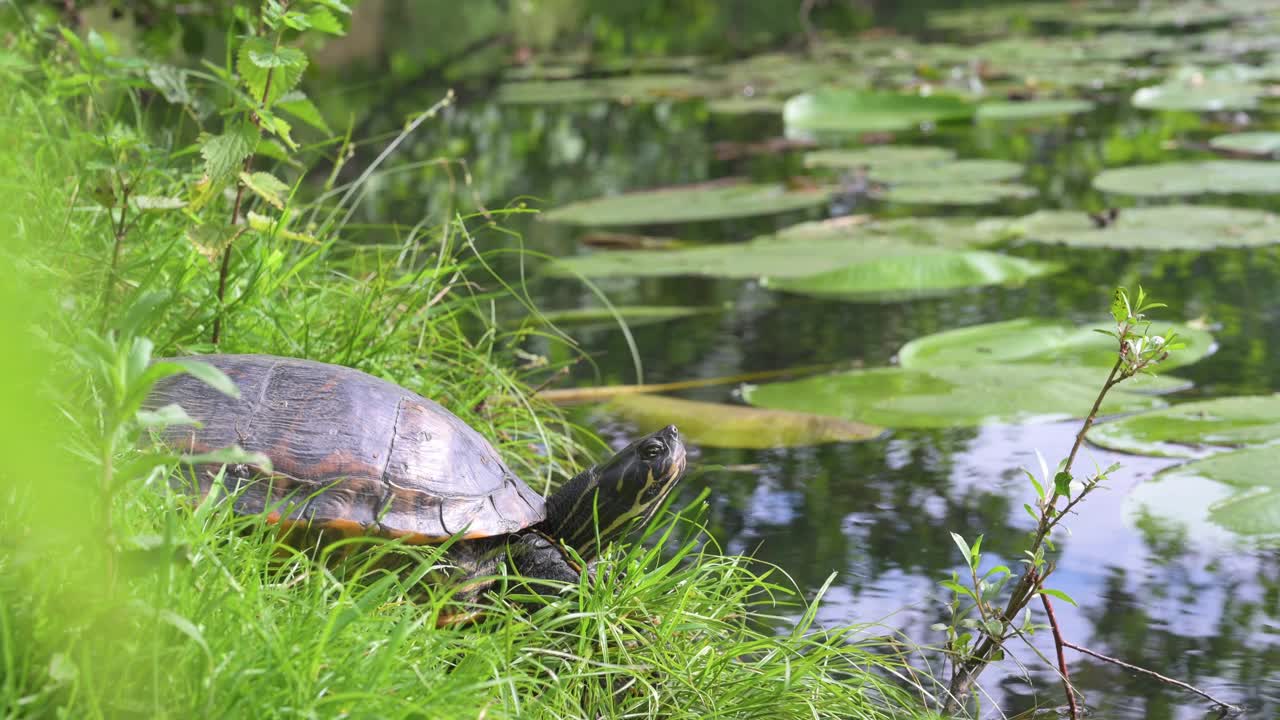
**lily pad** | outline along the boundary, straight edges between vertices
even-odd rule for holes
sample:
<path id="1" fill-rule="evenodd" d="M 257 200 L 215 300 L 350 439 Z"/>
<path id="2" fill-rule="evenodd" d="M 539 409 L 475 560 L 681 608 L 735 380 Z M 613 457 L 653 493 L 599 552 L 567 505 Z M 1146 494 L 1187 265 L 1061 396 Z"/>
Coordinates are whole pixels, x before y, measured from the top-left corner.
<path id="1" fill-rule="evenodd" d="M 580 274 L 593 277 L 620 276 L 707 276 L 729 278 L 759 278 L 770 287 L 797 293 L 856 299 L 883 299 L 938 294 L 976 286 L 1016 283 L 1060 269 L 1056 265 L 992 253 L 959 249 L 942 243 L 959 243 L 976 235 L 972 223 L 929 218 L 884 221 L 862 224 L 845 222 L 807 223 L 744 243 L 718 245 L 670 251 L 606 252 L 555 260 L 548 269 L 554 274 Z M 957 228 L 953 238 L 947 228 Z"/>
<path id="2" fill-rule="evenodd" d="M 852 371 L 748 388 L 744 395 L 751 404 L 763 407 L 815 413 L 891 427 L 930 428 L 1056 420 L 1087 415 L 1106 375 L 1093 368 L 1029 364 L 987 365 L 926 369 L 886 368 Z M 1101 411 L 1105 414 L 1152 409 L 1165 406 L 1163 399 L 1118 387 L 1108 394 Z M 1143 388 L 1153 391 L 1171 391 L 1187 386 L 1183 381 L 1163 377 L 1148 379 Z"/>
<path id="3" fill-rule="evenodd" d="M 629 326 L 633 326 L 658 323 L 685 318 L 697 315 L 718 312 L 722 309 L 717 307 L 661 306 L 619 306 L 612 308 L 594 307 L 547 311 L 541 313 L 541 318 L 551 324 L 568 326 L 609 327 L 616 327 L 620 320 Z M 536 322 L 537 316 L 530 315 L 529 319 Z"/>
<path id="4" fill-rule="evenodd" d="M 887 165 L 873 169 L 871 173 L 872 179 L 892 185 L 956 184 L 992 183 L 1019 177 L 1024 171 L 1023 164 L 1002 160 L 976 159 L 966 159 L 942 163 L 924 164 Z"/>
<path id="5" fill-rule="evenodd" d="M 814 207 L 828 200 L 830 192 L 820 189 L 791 190 L 780 184 L 769 184 L 712 182 L 703 184 L 632 192 L 586 200 L 559 207 L 544 214 L 543 218 L 550 221 L 589 226 L 645 225 L 716 220 L 773 214 Z"/>
<path id="6" fill-rule="evenodd" d="M 1016 102 L 989 102 L 981 104 L 976 111 L 976 117 L 982 121 L 1015 121 L 1074 115 L 1091 111 L 1094 106 L 1090 101 L 1066 99 L 1064 100 L 1039 100 Z"/>
<path id="7" fill-rule="evenodd" d="M 934 165 L 952 160 L 955 156 L 955 151 L 945 148 L 926 146 L 894 145 L 885 145 L 856 149 L 844 149 L 822 150 L 806 153 L 804 157 L 806 167 L 858 168 L 865 167 L 874 170 L 897 167 L 920 165 Z"/>
<path id="8" fill-rule="evenodd" d="M 1207 82 L 1196 84 L 1175 82 L 1141 88 L 1134 92 L 1131 101 L 1136 108 L 1176 111 L 1211 112 L 1230 110 L 1250 110 L 1257 107 L 1259 97 L 1266 91 L 1262 86 L 1251 83 L 1229 82 Z"/>
<path id="9" fill-rule="evenodd" d="M 1280 163 L 1245 160 L 1214 160 L 1194 162 L 1170 162 L 1106 170 L 1094 178 L 1093 186 L 1100 191 L 1126 195 L 1152 197 L 1218 193 L 1269 194 L 1280 193 Z"/>
<path id="10" fill-rule="evenodd" d="M 1152 480 L 1137 487 L 1125 501 L 1131 512 L 1150 514 L 1179 521 L 1194 531 L 1203 528 L 1224 530 L 1238 538 L 1273 541 L 1280 536 L 1280 473 L 1275 472 L 1280 463 L 1280 445 L 1244 449 L 1212 456 L 1162 471 Z"/>
<path id="11" fill-rule="evenodd" d="M 1205 448 L 1236 447 L 1280 442 L 1280 395 L 1221 398 L 1181 404 L 1165 409 L 1118 419 L 1095 426 L 1088 434 L 1088 439 L 1095 444 L 1109 449 L 1136 454 L 1173 457 L 1198 457 L 1205 454 Z"/>
<path id="12" fill-rule="evenodd" d="M 983 205 L 1010 199 L 1023 199 L 1033 197 L 1038 193 L 1034 187 L 1016 183 L 977 182 L 963 185 L 929 184 L 901 185 L 891 187 L 879 196 L 889 202 L 908 204 L 967 205 Z"/>
<path id="13" fill-rule="evenodd" d="M 857 441 L 875 438 L 885 433 L 885 428 L 831 417 L 807 413 L 764 409 L 746 406 L 694 401 L 650 394 L 618 396 L 604 407 L 606 411 L 619 415 L 644 427 L 657 426 L 673 422 L 678 425 L 683 436 L 692 443 L 708 447 L 760 449 L 805 446 L 827 443 Z"/>
<path id="14" fill-rule="evenodd" d="M 1187 249 L 1202 250 L 1220 247 L 1249 247 L 1280 243 L 1280 216 L 1262 210 L 1202 205 L 1169 205 L 1121 209 L 1110 223 L 1102 227 L 1084 211 L 1042 210 L 1017 219 L 984 221 L 980 227 L 1003 239 L 1020 239 L 1032 242 L 1065 244 L 1071 246 L 1163 250 Z"/>
<path id="15" fill-rule="evenodd" d="M 1044 363 L 1056 365 L 1086 367 L 1105 372 L 1114 364 L 1118 351 L 1116 339 L 1096 331 L 1115 329 L 1109 324 L 1077 326 L 1056 321 L 1031 318 L 1018 319 L 971 326 L 925 336 L 908 342 L 899 352 L 899 362 L 903 368 L 920 369 L 998 363 Z M 1192 364 L 1210 353 L 1214 347 L 1213 336 L 1206 331 L 1175 323 L 1171 326 L 1153 325 L 1150 330 L 1162 332 L 1172 329 L 1187 346 L 1172 353 L 1159 367 L 1166 369 Z"/>
<path id="16" fill-rule="evenodd" d="M 970 288 L 998 285 L 1018 285 L 1029 279 L 1059 270 L 1056 265 L 989 252 L 973 250 L 967 251 L 919 247 L 912 250 L 897 249 L 884 251 L 877 257 L 870 257 L 834 270 L 803 277 L 765 278 L 765 285 L 770 288 L 808 295 L 856 300 L 890 300 L 933 296 Z"/>
<path id="17" fill-rule="evenodd" d="M 628 102 L 653 102 L 663 99 L 683 99 L 701 96 L 713 90 L 707 82 L 693 75 L 681 73 L 637 75 L 590 79 L 536 80 L 503 83 L 497 90 L 496 99 L 503 104 L 553 104 L 607 101 Z"/>
<path id="18" fill-rule="evenodd" d="M 930 96 L 868 91 L 828 89 L 798 95 L 787 100 L 783 112 L 783 120 L 788 133 L 795 131 L 868 132 L 912 129 L 923 123 L 967 118 L 973 114 L 975 106 L 957 97 L 945 95 Z"/>
<path id="19" fill-rule="evenodd" d="M 1280 132 L 1246 132 L 1221 135 L 1212 138 L 1209 143 L 1212 148 L 1219 150 L 1262 156 L 1274 156 L 1280 153 Z"/>
<path id="20" fill-rule="evenodd" d="M 970 221 L 935 218 L 909 218 L 863 222 L 850 218 L 794 224 L 774 235 L 763 235 L 745 243 L 729 243 L 666 251 L 608 251 L 557 259 L 548 266 L 553 274 L 579 274 L 591 277 L 703 276 L 731 278 L 803 278 L 839 268 L 890 257 L 914 258 L 922 254 L 966 247 L 968 243 L 986 239 Z"/>

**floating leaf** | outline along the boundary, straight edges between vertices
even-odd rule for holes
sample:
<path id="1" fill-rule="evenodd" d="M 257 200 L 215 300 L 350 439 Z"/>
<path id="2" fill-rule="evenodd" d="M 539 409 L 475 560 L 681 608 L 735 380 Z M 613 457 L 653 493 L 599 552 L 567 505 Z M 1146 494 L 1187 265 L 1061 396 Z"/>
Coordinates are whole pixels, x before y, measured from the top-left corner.
<path id="1" fill-rule="evenodd" d="M 1043 363 L 1094 368 L 1104 373 L 1113 366 L 1118 356 L 1117 340 L 1096 330 L 1115 330 L 1111 323 L 1077 326 L 1057 321 L 1032 318 L 1019 319 L 976 325 L 937 333 L 912 340 L 899 350 L 899 362 L 903 368 L 920 369 L 1001 363 Z M 1214 342 L 1211 333 L 1183 325 L 1152 325 L 1151 332 L 1165 332 L 1170 326 L 1187 346 L 1172 353 L 1158 368 L 1167 369 L 1194 363 L 1212 351 Z"/>
<path id="2" fill-rule="evenodd" d="M 980 228 L 1000 237 L 1024 239 L 1031 242 L 1054 243 L 1083 247 L 1105 247 L 1121 249 L 1189 249 L 1200 250 L 1221 247 L 1244 247 L 1268 245 L 1280 242 L 1280 216 L 1261 210 L 1201 205 L 1173 205 L 1121 209 L 1113 220 L 1102 227 L 1084 211 L 1042 210 L 1014 220 L 994 220 L 983 223 Z"/>
<path id="3" fill-rule="evenodd" d="M 714 90 L 705 80 L 683 72 L 666 74 L 634 75 L 603 78 L 510 82 L 503 83 L 497 90 L 497 102 L 505 104 L 549 104 L 606 101 L 628 102 L 653 102 L 664 98 L 681 99 L 702 96 Z"/>
<path id="4" fill-rule="evenodd" d="M 1273 156 L 1280 152 L 1280 132 L 1243 132 L 1216 136 L 1208 142 L 1212 148 L 1219 150 L 1263 156 Z"/>
<path id="5" fill-rule="evenodd" d="M 1229 397 L 1181 404 L 1165 409 L 1113 420 L 1096 426 L 1089 431 L 1088 439 L 1095 444 L 1109 449 L 1137 454 L 1174 457 L 1198 457 L 1204 454 L 1204 447 L 1233 447 L 1280 442 L 1280 395 Z"/>
<path id="6" fill-rule="evenodd" d="M 766 278 L 768 287 L 803 294 L 857 300 L 892 300 L 941 294 L 968 288 L 996 285 L 1017 285 L 1028 279 L 1056 271 L 1058 267 L 1051 264 L 983 251 L 966 251 L 919 247 L 914 249 L 897 247 L 834 270 L 803 277 Z"/>
<path id="7" fill-rule="evenodd" d="M 1066 116 L 1088 112 L 1094 108 L 1090 101 L 1066 99 L 1067 100 L 1036 100 L 1016 102 L 987 102 L 980 105 L 975 113 L 978 120 L 985 121 L 1011 121 Z"/>
<path id="8" fill-rule="evenodd" d="M 552 210 L 542 215 L 546 220 L 582 225 L 602 226 L 615 225 L 642 225 L 715 220 L 773 214 L 812 207 L 824 203 L 829 197 L 829 192 L 819 189 L 791 190 L 780 184 L 767 184 L 714 182 L 704 184 L 633 192 L 596 198 L 566 205 Z"/>
<path id="9" fill-rule="evenodd" d="M 1280 535 L 1280 475 L 1275 471 L 1280 464 L 1280 446 L 1271 445 L 1215 455 L 1162 471 L 1152 480 L 1138 486 L 1126 501 L 1132 514 L 1143 514 L 1174 520 L 1196 532 L 1196 536 L 1213 535 L 1215 529 L 1256 540 L 1272 540 Z"/>
<path id="10" fill-rule="evenodd" d="M 745 243 L 722 244 L 666 251 L 610 251 L 557 259 L 549 267 L 556 274 L 582 274 L 590 277 L 629 276 L 707 276 L 733 278 L 796 278 L 816 275 L 840 267 L 895 256 L 909 256 L 945 247 L 963 247 L 992 239 L 988 234 L 980 233 L 971 221 L 935 218 L 909 218 L 863 222 L 856 218 L 845 217 L 790 226 L 775 235 L 762 236 Z"/>
<path id="11" fill-rule="evenodd" d="M 928 164 L 923 163 L 887 165 L 873 169 L 871 173 L 872 179 L 893 185 L 956 184 L 969 184 L 992 183 L 1012 179 L 1021 175 L 1024 169 L 1022 164 L 1003 160 L 975 159 L 966 159 L 940 163 Z"/>
<path id="12" fill-rule="evenodd" d="M 968 118 L 974 113 L 974 106 L 958 97 L 945 95 L 930 96 L 868 91 L 826 89 L 789 98 L 784 106 L 783 119 L 788 133 L 799 131 L 866 132 L 913 129 L 923 123 Z"/>
<path id="13" fill-rule="evenodd" d="M 656 395 L 620 395 L 605 406 L 606 411 L 619 415 L 643 427 L 674 423 L 678 425 L 683 436 L 692 443 L 708 447 L 762 449 L 864 440 L 877 437 L 886 432 L 883 428 L 821 415 L 688 400 Z"/>
<path id="14" fill-rule="evenodd" d="M 1216 160 L 1193 162 L 1171 162 L 1106 170 L 1094 178 L 1093 186 L 1101 191 L 1134 196 L 1168 196 L 1216 193 L 1244 193 L 1269 194 L 1280 193 L 1280 163 L 1244 160 Z"/>
<path id="15" fill-rule="evenodd" d="M 1031 364 L 985 365 L 926 369 L 882 368 L 847 372 L 749 388 L 745 395 L 749 403 L 763 407 L 815 413 L 891 427 L 925 428 L 1067 419 L 1087 415 L 1106 375 L 1093 368 Z M 1101 409 L 1104 414 L 1145 410 L 1165 406 L 1161 399 L 1121 387 L 1111 390 Z M 1186 382 L 1162 377 L 1149 379 L 1143 386 L 1148 391 L 1170 391 L 1186 387 Z"/>
<path id="16" fill-rule="evenodd" d="M 1208 82 L 1197 84 L 1175 82 L 1153 86 L 1143 87 L 1134 92 L 1131 100 L 1134 106 L 1145 109 L 1177 111 L 1212 112 L 1227 110 L 1250 110 L 1257 107 L 1259 97 L 1266 91 L 1262 86 L 1250 83 L 1226 82 Z"/>
<path id="17" fill-rule="evenodd" d="M 921 184 L 892 186 L 879 195 L 884 201 L 905 204 L 965 205 L 983 205 L 1010 199 L 1023 199 L 1033 197 L 1038 193 L 1035 188 L 1023 184 L 992 182 L 976 182 L 965 184 Z"/>
<path id="18" fill-rule="evenodd" d="M 542 312 L 540 317 L 550 324 L 563 325 L 617 327 L 620 321 L 629 326 L 657 323 L 722 311 L 718 307 L 658 306 L 619 306 L 612 308 L 594 307 L 547 311 Z M 528 321 L 538 321 L 538 316 L 530 315 Z"/>
<path id="19" fill-rule="evenodd" d="M 945 148 L 927 146 L 886 145 L 857 149 L 822 150 L 806 153 L 804 157 L 806 167 L 860 168 L 866 167 L 872 170 L 897 167 L 920 165 L 935 165 L 952 160 L 955 156 L 955 151 Z"/>

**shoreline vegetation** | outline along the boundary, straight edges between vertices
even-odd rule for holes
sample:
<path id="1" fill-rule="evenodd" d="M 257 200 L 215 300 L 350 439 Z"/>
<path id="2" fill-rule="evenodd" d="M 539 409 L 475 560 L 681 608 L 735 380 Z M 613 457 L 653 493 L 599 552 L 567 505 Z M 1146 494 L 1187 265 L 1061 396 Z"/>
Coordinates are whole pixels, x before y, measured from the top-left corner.
<path id="1" fill-rule="evenodd" d="M 494 302 L 531 302 L 490 272 L 482 233 L 501 231 L 465 218 L 411 233 L 395 251 L 342 247 L 345 205 L 307 204 L 297 169 L 336 146 L 301 143 L 277 107 L 307 121 L 309 104 L 291 96 L 306 60 L 281 50 L 289 16 L 235 17 L 254 34 L 254 48 L 222 66 L 183 71 L 112 53 L 109 38 L 60 30 L 43 10 L 18 18 L 9 6 L 4 64 L 3 181 L 4 263 L 0 446 L 8 459 L 0 523 L 11 540 L 0 552 L 0 707 L 6 717 L 649 717 L 894 718 L 927 716 L 929 684 L 906 665 L 910 648 L 876 626 L 820 627 L 814 618 L 822 594 L 803 598 L 782 571 L 714 548 L 700 524 L 702 501 L 660 515 L 641 538 L 606 552 L 594 579 L 533 613 L 520 608 L 517 590 L 497 592 L 487 616 L 472 627 L 435 627 L 451 603 L 451 589 L 417 583 L 439 559 L 439 548 L 404 548 L 365 538 L 307 553 L 288 549 L 262 518 L 233 516 L 225 503 L 191 501 L 170 489 L 171 458 L 149 452 L 142 438 L 160 419 L 138 411 L 151 357 L 219 352 L 276 353 L 352 365 L 437 399 L 489 437 L 533 488 L 547 490 L 606 452 L 602 442 L 535 395 L 521 368 L 514 335 L 491 321 Z M 380 573 L 377 560 L 391 550 L 408 556 L 404 574 Z M 336 3 L 313 3 L 312 28 L 337 18 Z M 158 76 L 173 102 L 163 103 L 153 86 Z M 358 189 L 335 187 L 327 195 L 350 198 Z"/>

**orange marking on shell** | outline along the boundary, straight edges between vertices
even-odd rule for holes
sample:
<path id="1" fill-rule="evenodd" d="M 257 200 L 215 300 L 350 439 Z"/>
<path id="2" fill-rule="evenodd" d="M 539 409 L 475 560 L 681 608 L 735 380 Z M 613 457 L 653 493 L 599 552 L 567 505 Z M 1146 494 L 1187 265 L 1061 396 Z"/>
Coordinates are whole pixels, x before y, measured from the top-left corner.
<path id="1" fill-rule="evenodd" d="M 332 519 L 320 524 L 322 528 L 337 530 L 349 536 L 362 535 L 365 530 L 365 526 L 355 521 L 343 519 Z"/>
<path id="2" fill-rule="evenodd" d="M 273 511 L 267 514 L 266 521 L 271 524 L 281 524 L 282 518 L 281 513 Z M 293 520 L 286 520 L 283 524 L 289 525 L 293 524 Z"/>

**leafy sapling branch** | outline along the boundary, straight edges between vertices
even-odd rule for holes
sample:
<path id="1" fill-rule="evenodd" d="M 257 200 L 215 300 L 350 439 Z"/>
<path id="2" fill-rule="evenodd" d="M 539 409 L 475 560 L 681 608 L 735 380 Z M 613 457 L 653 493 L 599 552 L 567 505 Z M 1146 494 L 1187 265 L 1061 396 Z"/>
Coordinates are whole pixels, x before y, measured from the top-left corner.
<path id="1" fill-rule="evenodd" d="M 1084 499 L 1100 488 L 1119 466 L 1115 465 L 1077 477 L 1075 465 L 1086 434 L 1097 418 L 1107 394 L 1118 385 L 1141 374 L 1150 374 L 1171 352 L 1185 346 L 1172 330 L 1163 336 L 1151 334 L 1147 313 L 1165 305 L 1152 301 L 1141 287 L 1134 295 L 1124 288 L 1116 289 L 1110 309 L 1116 329 L 1100 331 L 1115 341 L 1116 359 L 1080 427 L 1067 457 L 1052 472 L 1040 454 L 1040 477 L 1026 470 L 1036 500 L 1023 506 L 1035 524 L 1020 558 L 1022 569 L 1011 589 L 1004 593 L 1013 571 L 1003 564 L 982 571 L 981 536 L 971 545 L 959 534 L 952 534 L 968 565 L 967 579 L 954 572 L 951 579 L 939 583 L 952 593 L 949 622 L 934 627 L 947 633 L 945 648 L 952 670 L 943 710 L 952 715 L 966 705 L 980 674 L 990 663 L 1003 659 L 1007 642 L 1017 638 L 1031 645 L 1027 637 L 1045 626 L 1033 623 L 1031 603 L 1039 597 L 1053 631 L 1058 657 L 1057 668 L 1063 679 L 1072 718 L 1079 716 L 1062 649 L 1078 647 L 1064 641 L 1052 610 L 1052 597 L 1075 605 L 1075 601 L 1063 591 L 1046 586 L 1056 567 L 1052 556 L 1056 551 L 1054 532 Z"/>

